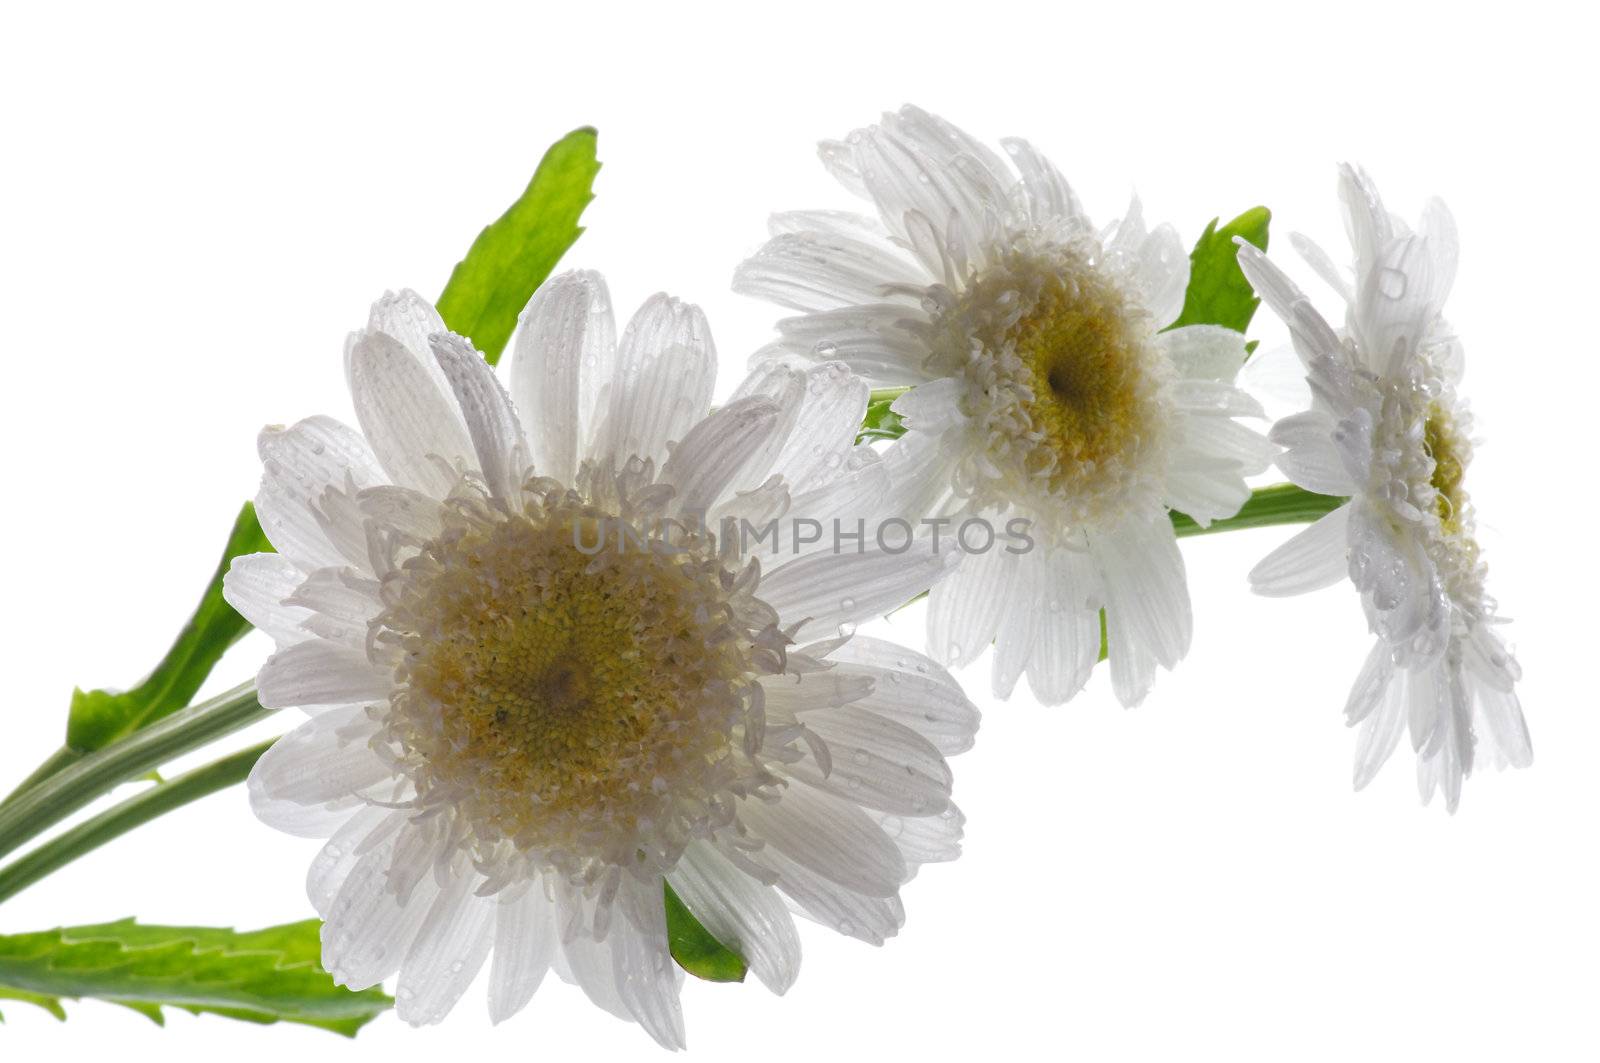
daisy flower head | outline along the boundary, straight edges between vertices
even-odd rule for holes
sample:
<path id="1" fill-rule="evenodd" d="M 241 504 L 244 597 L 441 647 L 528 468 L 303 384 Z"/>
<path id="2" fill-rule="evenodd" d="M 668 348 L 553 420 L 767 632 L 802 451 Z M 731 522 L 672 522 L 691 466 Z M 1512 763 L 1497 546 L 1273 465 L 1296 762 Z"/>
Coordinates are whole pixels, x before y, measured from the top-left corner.
<path id="1" fill-rule="evenodd" d="M 1237 418 L 1263 413 L 1233 382 L 1247 354 L 1241 334 L 1211 325 L 1167 329 L 1182 311 L 1191 263 L 1171 226 L 1146 227 L 1137 199 L 1121 221 L 1097 230 L 1060 173 L 1025 140 L 1005 140 L 999 153 L 935 115 L 909 106 L 820 149 L 823 162 L 838 180 L 873 206 L 870 214 L 810 210 L 773 216 L 771 240 L 736 272 L 735 288 L 797 311 L 758 359 L 842 361 L 877 385 L 910 387 L 892 406 L 907 430 L 884 455 L 894 485 L 884 511 L 927 521 L 984 519 L 992 525 L 1027 528 L 1031 549 L 973 551 L 930 592 L 928 651 L 943 664 L 965 666 L 994 643 L 993 688 L 1007 697 L 1023 673 L 1040 701 L 1059 704 L 1082 688 L 1100 654 L 1103 611 L 1114 690 L 1126 706 L 1143 700 L 1159 666 L 1172 669 L 1189 649 L 1192 621 L 1185 571 L 1167 511 L 1177 508 L 1203 524 L 1235 514 L 1250 494 L 1244 477 L 1266 470 L 1273 448 Z"/>
<path id="2" fill-rule="evenodd" d="M 1354 260 L 1348 275 L 1323 250 L 1299 235 L 1293 240 L 1307 262 L 1346 302 L 1342 327 L 1334 328 L 1265 254 L 1241 245 L 1239 262 L 1263 301 L 1287 324 L 1313 396 L 1310 409 L 1277 422 L 1270 437 L 1285 448 L 1277 460 L 1286 477 L 1306 489 L 1351 499 L 1266 557 L 1250 574 L 1256 592 L 1290 596 L 1351 579 L 1377 638 L 1346 704 L 1347 722 L 1360 728 L 1353 777 L 1357 790 L 1369 783 L 1408 730 L 1418 758 L 1418 784 L 1424 803 L 1440 788 L 1451 812 L 1459 803 L 1462 781 L 1485 756 L 1497 767 L 1528 765 L 1533 753 L 1515 686 L 1520 672 L 1503 639 L 1474 531 L 1474 511 L 1463 481 L 1471 458 L 1471 418 L 1458 389 L 1463 373 L 1462 346 L 1441 313 L 1457 272 L 1458 241 L 1453 219 L 1441 202 L 1430 202 L 1415 230 L 1387 210 L 1368 175 L 1345 165 L 1338 185 Z"/>
<path id="3" fill-rule="evenodd" d="M 777 993 L 794 981 L 801 951 L 790 907 L 848 935 L 879 944 L 902 925 L 899 889 L 921 863 L 955 858 L 962 826 L 945 757 L 970 746 L 979 715 L 941 666 L 895 645 L 853 635 L 853 622 L 902 601 L 928 579 L 926 558 L 813 550 L 766 561 L 725 529 L 727 518 L 834 511 L 882 488 L 879 462 L 854 447 L 868 387 L 837 364 L 758 375 L 713 413 L 714 349 L 700 310 L 661 295 L 648 300 L 617 339 L 607 289 L 597 274 L 571 273 L 547 281 L 524 310 L 506 383 L 424 300 L 409 292 L 384 297 L 346 347 L 346 372 L 360 430 L 322 416 L 263 432 L 259 518 L 278 552 L 239 558 L 226 579 L 227 599 L 278 644 L 257 679 L 263 705 L 303 708 L 310 718 L 269 750 L 249 778 L 253 809 L 274 828 L 328 840 L 310 869 L 307 892 L 323 919 L 324 963 L 342 985 L 367 988 L 398 972 L 397 1012 L 414 1025 L 441 1020 L 488 961 L 490 1012 L 497 1022 L 525 1006 L 549 968 L 669 1048 L 685 1043 L 665 908 L 669 894 Z"/>

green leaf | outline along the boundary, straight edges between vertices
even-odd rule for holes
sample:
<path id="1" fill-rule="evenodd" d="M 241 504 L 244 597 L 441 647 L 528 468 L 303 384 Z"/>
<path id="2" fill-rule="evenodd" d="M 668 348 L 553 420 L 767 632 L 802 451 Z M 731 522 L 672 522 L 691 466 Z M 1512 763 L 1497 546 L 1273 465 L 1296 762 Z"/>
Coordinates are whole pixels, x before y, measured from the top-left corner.
<path id="1" fill-rule="evenodd" d="M 490 364 L 496 363 L 530 297 L 580 235 L 579 217 L 592 198 L 592 183 L 601 166 L 596 159 L 596 130 L 581 127 L 555 143 L 546 153 L 522 196 L 497 220 L 481 232 L 462 261 L 455 268 L 436 306 L 450 330 L 469 338 Z"/>
<path id="2" fill-rule="evenodd" d="M 1218 325 L 1245 333 L 1260 301 L 1237 264 L 1235 237 L 1240 236 L 1263 251 L 1267 248 L 1270 211 L 1264 207 L 1256 207 L 1244 213 L 1218 230 L 1216 218 L 1208 225 L 1191 254 L 1191 272 L 1182 312 L 1169 328 L 1200 324 Z"/>
<path id="3" fill-rule="evenodd" d="M 0 937 L 0 998 L 27 1000 L 65 1019 L 60 1000 L 91 998 L 131 1008 L 161 1024 L 164 1006 L 262 1024 L 288 1021 L 350 1036 L 394 1003 L 377 988 L 354 993 L 336 985 L 320 964 L 320 922 L 311 920 L 246 933 L 220 928 L 148 926 L 129 921 Z"/>
<path id="4" fill-rule="evenodd" d="M 74 690 L 68 720 L 67 747 L 72 754 L 81 755 L 98 750 L 188 705 L 223 653 L 251 629 L 249 623 L 222 599 L 222 580 L 235 556 L 273 550 L 258 522 L 252 504 L 247 501 L 238 515 L 222 557 L 194 613 L 155 670 L 133 689 L 119 693 L 103 690 Z"/>
<path id="5" fill-rule="evenodd" d="M 678 964 L 688 973 L 702 979 L 717 982 L 743 982 L 748 966 L 738 954 L 722 944 L 694 917 L 669 884 L 663 882 L 668 936 L 671 954 Z"/>
<path id="6" fill-rule="evenodd" d="M 869 401 L 857 439 L 857 443 L 879 440 L 893 440 L 905 434 L 905 428 L 901 419 L 892 409 L 893 402 L 910 389 L 908 386 L 873 390 L 870 394 Z"/>
<path id="7" fill-rule="evenodd" d="M 13 1000 L 28 1003 L 48 1011 L 58 1019 L 64 1021 L 66 1017 L 66 1013 L 58 998 L 7 988 L 0 985 L 0 1000 Z M 0 1022 L 4 1022 L 4 1015 L 0 1012 Z"/>

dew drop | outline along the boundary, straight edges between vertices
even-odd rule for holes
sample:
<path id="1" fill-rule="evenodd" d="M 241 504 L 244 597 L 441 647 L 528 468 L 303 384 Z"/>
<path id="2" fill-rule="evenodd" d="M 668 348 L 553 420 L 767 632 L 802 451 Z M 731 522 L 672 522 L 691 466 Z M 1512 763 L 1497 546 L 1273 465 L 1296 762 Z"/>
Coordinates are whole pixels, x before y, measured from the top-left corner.
<path id="1" fill-rule="evenodd" d="M 1407 286 L 1407 279 L 1405 274 L 1398 270 L 1384 266 L 1379 272 L 1378 283 L 1380 292 L 1387 298 L 1394 300 L 1402 299 L 1405 294 Z"/>
<path id="2" fill-rule="evenodd" d="M 856 624 L 849 621 L 845 621 L 838 625 L 838 632 L 841 637 L 848 638 L 854 635 L 857 628 Z"/>
<path id="3" fill-rule="evenodd" d="M 841 609 L 848 611 L 853 610 L 857 603 L 853 597 L 846 596 L 842 598 L 840 603 Z"/>
<path id="4" fill-rule="evenodd" d="M 951 662 L 957 661 L 961 656 L 961 647 L 959 643 L 951 642 L 948 646 L 946 652 L 947 660 Z"/>

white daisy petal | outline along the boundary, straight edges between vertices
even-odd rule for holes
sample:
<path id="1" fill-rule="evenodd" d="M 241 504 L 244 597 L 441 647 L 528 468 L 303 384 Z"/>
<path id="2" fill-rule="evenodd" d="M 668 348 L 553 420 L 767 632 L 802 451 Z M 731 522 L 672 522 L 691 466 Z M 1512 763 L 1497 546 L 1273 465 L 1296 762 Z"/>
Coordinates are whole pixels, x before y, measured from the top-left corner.
<path id="1" fill-rule="evenodd" d="M 926 283 L 926 276 L 918 266 L 870 243 L 838 235 L 785 233 L 772 238 L 754 257 L 741 264 L 734 275 L 734 291 L 803 311 L 823 311 L 850 305 L 903 301 L 895 289 Z"/>
<path id="2" fill-rule="evenodd" d="M 705 841 L 691 841 L 678 868 L 669 878 L 675 892 L 705 929 L 744 958 L 751 970 L 771 991 L 782 994 L 792 985 L 799 972 L 801 945 L 793 919 L 776 892 L 733 865 Z"/>
<path id="3" fill-rule="evenodd" d="M 498 1024 L 522 1009 L 533 997 L 549 968 L 557 946 L 556 906 L 545 894 L 542 882 L 536 881 L 520 891 L 507 891 L 498 900 L 495 912 L 495 933 L 490 983 L 490 1021 Z"/>
<path id="4" fill-rule="evenodd" d="M 1192 616 L 1182 560 L 1170 522 L 1163 517 L 1153 521 L 1131 520 L 1111 534 L 1091 539 L 1091 548 L 1101 567 L 1108 623 L 1133 642 L 1139 643 L 1161 666 L 1172 669 L 1188 650 L 1192 626 Z"/>
<path id="5" fill-rule="evenodd" d="M 1237 461 L 1223 460 L 1208 455 L 1202 460 L 1190 459 L 1169 467 L 1163 489 L 1163 501 L 1171 508 L 1192 518 L 1204 528 L 1212 521 L 1234 516 L 1251 496 L 1251 491 L 1242 474 L 1246 467 Z"/>
<path id="6" fill-rule="evenodd" d="M 991 690 L 997 698 L 1008 698 L 1032 659 L 1042 628 L 1042 615 L 1045 610 L 1045 588 L 1029 576 L 1034 574 L 1017 565 L 1016 576 L 1011 583 L 996 635 L 991 681 Z"/>
<path id="7" fill-rule="evenodd" d="M 829 362 L 811 369 L 805 374 L 805 394 L 798 418 L 770 471 L 784 478 L 795 495 L 820 487 L 841 474 L 868 404 L 869 386 L 841 363 Z"/>
<path id="8" fill-rule="evenodd" d="M 1097 573 L 1089 555 L 1074 551 L 1059 551 L 1056 556 L 1042 560 L 1036 565 L 1041 588 L 1042 607 L 1034 647 L 1026 667 L 1029 685 L 1039 702 L 1050 705 L 1066 702 L 1086 684 L 1099 657 L 1101 642 L 1098 603 L 1100 596 Z"/>
<path id="9" fill-rule="evenodd" d="M 759 462 L 759 444 L 769 437 L 782 415 L 780 406 L 765 396 L 750 396 L 722 407 L 691 429 L 662 468 L 662 480 L 677 487 L 677 507 L 684 513 L 706 513 L 727 494 L 748 467 Z"/>
<path id="10" fill-rule="evenodd" d="M 953 803 L 948 803 L 937 816 L 903 817 L 890 813 L 869 812 L 900 850 L 911 867 L 929 863 L 947 862 L 959 858 L 965 822 L 964 816 Z"/>
<path id="11" fill-rule="evenodd" d="M 1164 349 L 1173 366 L 1181 376 L 1193 380 L 1232 382 L 1246 361 L 1245 336 L 1230 329 L 1208 325 L 1189 325 L 1160 333 L 1157 341 Z"/>
<path id="12" fill-rule="evenodd" d="M 338 705 L 387 698 L 393 685 L 390 678 L 358 651 L 319 639 L 294 644 L 279 650 L 267 659 L 258 677 L 258 695 L 262 705 L 270 708 Z"/>
<path id="13" fill-rule="evenodd" d="M 679 995 L 683 974 L 670 955 L 660 881 L 645 883 L 629 880 L 619 891 L 618 904 L 628 916 L 615 924 L 609 934 L 618 996 L 633 1018 L 662 1046 L 672 1050 L 685 1048 L 685 1032 Z"/>
<path id="14" fill-rule="evenodd" d="M 1375 184 L 1365 172 L 1346 164 L 1340 167 L 1339 193 L 1347 231 L 1352 247 L 1358 277 L 1371 269 L 1379 255 L 1395 236 L 1393 220 L 1383 204 Z"/>
<path id="15" fill-rule="evenodd" d="M 1028 142 L 1019 138 L 1006 138 L 1000 141 L 1020 173 L 1030 217 L 1035 225 L 1043 225 L 1056 221 L 1064 221 L 1076 226 L 1087 227 L 1087 219 L 1073 191 L 1055 166 Z"/>
<path id="16" fill-rule="evenodd" d="M 312 614 L 309 609 L 286 604 L 307 574 L 283 555 L 263 553 L 236 557 L 224 578 L 223 591 L 225 600 L 253 626 L 266 632 L 280 648 L 313 637 L 301 624 Z"/>
<path id="17" fill-rule="evenodd" d="M 1347 577 L 1349 570 L 1349 507 L 1340 506 L 1315 522 L 1272 552 L 1252 569 L 1249 575 L 1252 588 L 1256 593 L 1271 597 L 1291 596 L 1331 586 Z"/>
<path id="18" fill-rule="evenodd" d="M 842 362 L 868 382 L 888 386 L 910 384 L 931 378 L 924 364 L 926 353 L 924 341 L 917 334 L 916 325 L 926 319 L 919 309 L 897 303 L 877 303 L 782 319 L 777 324 L 783 339 L 756 352 L 751 361 L 753 366 L 775 359 Z"/>
<path id="19" fill-rule="evenodd" d="M 1138 282 L 1145 293 L 1146 304 L 1154 321 L 1161 327 L 1174 321 L 1182 310 L 1190 274 L 1188 252 L 1173 226 L 1162 224 L 1151 231 L 1137 251 Z"/>
<path id="20" fill-rule="evenodd" d="M 383 482 L 383 474 L 365 440 L 355 432 L 329 417 L 312 417 L 289 428 L 265 428 L 258 438 L 258 448 L 265 471 L 255 502 L 257 518 L 275 549 L 306 568 L 352 563 L 367 564 L 364 555 L 350 556 L 350 529 L 337 522 L 345 513 L 332 504 L 345 492 Z"/>
<path id="21" fill-rule="evenodd" d="M 401 829 L 406 817 L 385 807 L 366 805 L 351 811 L 344 811 L 340 822 L 327 832 L 327 841 L 310 866 L 306 880 L 307 896 L 317 914 L 326 920 L 332 912 L 334 903 L 348 878 L 366 853 L 382 844 Z"/>
<path id="22" fill-rule="evenodd" d="M 331 905 L 322 928 L 323 962 L 336 983 L 357 991 L 374 987 L 399 969 L 440 891 L 432 876 L 422 876 L 411 891 L 399 895 L 388 888 L 389 869 L 399 843 L 411 829 L 407 826 L 360 855 Z"/>
<path id="23" fill-rule="evenodd" d="M 855 707 L 903 724 L 921 735 L 947 756 L 971 749 L 981 716 L 952 675 L 931 659 L 893 643 L 856 635 L 829 656 L 836 663 L 831 675 L 867 677 L 872 681 L 870 689 L 852 702 Z"/>
<path id="24" fill-rule="evenodd" d="M 776 874 L 778 887 L 805 915 L 843 934 L 878 946 L 897 934 L 905 919 L 905 911 L 898 894 L 881 897 L 863 895 L 839 884 L 801 864 L 781 851 L 769 847 L 754 858 Z"/>
<path id="25" fill-rule="evenodd" d="M 431 338 L 434 354 L 453 390 L 477 456 L 476 465 L 495 498 L 508 499 L 514 496 L 526 465 L 526 443 L 520 423 L 509 397 L 491 369 L 467 340 L 452 334 L 440 334 Z"/>
<path id="26" fill-rule="evenodd" d="M 1277 464 L 1287 477 L 1297 485 L 1318 493 L 1346 496 L 1356 493 L 1357 487 L 1334 441 L 1337 426 L 1329 415 L 1321 411 L 1311 410 L 1282 419 L 1271 430 L 1270 439 L 1286 449 L 1276 457 Z"/>
<path id="27" fill-rule="evenodd" d="M 587 271 L 573 271 L 549 279 L 534 293 L 521 317 L 511 363 L 509 393 L 528 434 L 531 461 L 536 471 L 565 481 L 573 477 L 593 425 L 601 389 L 612 379 L 616 353 L 616 338 L 609 293 L 601 275 Z"/>
<path id="28" fill-rule="evenodd" d="M 1353 787 L 1358 791 L 1365 788 L 1392 754 L 1405 730 L 1407 717 L 1404 695 L 1406 685 L 1403 678 L 1393 677 L 1391 673 L 1383 682 L 1380 698 L 1360 724 L 1353 774 Z"/>
<path id="29" fill-rule="evenodd" d="M 1296 305 L 1306 302 L 1305 297 L 1287 276 L 1258 248 L 1240 238 L 1236 238 L 1238 264 L 1257 294 L 1265 305 L 1285 321 L 1291 320 Z"/>
<path id="30" fill-rule="evenodd" d="M 785 768 L 786 776 L 868 809 L 914 816 L 930 815 L 942 810 L 950 796 L 951 782 L 949 770 L 937 747 L 910 728 L 853 705 L 820 709 L 803 714 L 802 722 L 827 744 L 832 757 L 826 767 L 806 760 Z"/>
<path id="31" fill-rule="evenodd" d="M 927 613 L 927 644 L 935 655 L 949 667 L 964 667 L 983 653 L 994 640 L 1004 612 L 1013 604 L 1011 596 L 1019 575 L 1019 561 L 1002 548 L 966 556 L 952 574 L 931 588 Z"/>
<path id="32" fill-rule="evenodd" d="M 707 322 L 699 308 L 659 293 L 645 303 L 629 323 L 618 346 L 616 373 L 610 388 L 609 409 L 594 446 L 596 456 L 612 458 L 619 466 L 632 455 L 653 460 L 659 465 L 666 456 L 668 444 L 682 441 L 689 429 L 707 413 L 715 380 L 716 356 Z"/>
<path id="33" fill-rule="evenodd" d="M 937 434 L 963 425 L 966 419 L 961 409 L 961 402 L 966 389 L 962 382 L 949 377 L 916 386 L 895 399 L 891 407 L 892 411 L 901 418 L 908 428 L 920 432 Z"/>
<path id="34" fill-rule="evenodd" d="M 1318 245 L 1301 233 L 1290 233 L 1290 240 L 1293 247 L 1318 275 L 1323 280 L 1338 294 L 1348 302 L 1354 298 L 1353 290 L 1347 278 L 1342 275 L 1330 256 Z"/>
<path id="35" fill-rule="evenodd" d="M 413 1027 L 438 1023 L 462 996 L 485 962 L 494 936 L 495 902 L 472 895 L 481 880 L 481 876 L 459 872 L 438 894 L 402 964 L 396 996 L 396 1014 Z"/>
<path id="36" fill-rule="evenodd" d="M 1156 659 L 1124 622 L 1112 619 L 1108 612 L 1106 623 L 1106 641 L 1113 690 L 1119 702 L 1126 707 L 1137 707 L 1148 694 L 1154 682 L 1157 666 Z"/>
<path id="37" fill-rule="evenodd" d="M 1435 326 L 1447 289 L 1446 278 L 1441 277 L 1425 240 L 1419 236 L 1397 240 L 1379 252 L 1379 258 L 1360 286 L 1351 321 L 1368 368 L 1385 376 L 1397 372 L 1405 356 L 1416 350 Z"/>
<path id="38" fill-rule="evenodd" d="M 798 864 L 844 888 L 869 897 L 889 897 L 905 879 L 906 867 L 902 856 L 874 822 L 855 805 L 805 787 L 789 787 L 779 802 L 743 801 L 738 815 L 753 835 Z"/>
<path id="39" fill-rule="evenodd" d="M 392 768 L 371 749 L 369 741 L 376 729 L 361 708 L 353 706 L 317 715 L 278 740 L 256 763 L 249 777 L 248 788 L 252 811 L 268 825 L 291 834 L 310 837 L 326 837 L 349 817 L 360 792 L 392 778 Z"/>
<path id="40" fill-rule="evenodd" d="M 472 444 L 443 374 L 426 346 L 421 357 L 398 339 L 381 332 L 370 332 L 353 337 L 346 351 L 346 373 L 358 421 L 389 478 L 401 486 L 410 487 L 434 497 L 443 497 L 455 485 L 457 467 L 474 465 Z"/>
<path id="41" fill-rule="evenodd" d="M 870 198 L 864 183 L 853 151 L 847 143 L 835 140 L 824 140 L 818 144 L 818 155 L 824 166 L 847 190 L 863 199 Z"/>
<path id="42" fill-rule="evenodd" d="M 915 541 L 902 553 L 874 546 L 857 553 L 817 552 L 777 566 L 762 582 L 763 597 L 783 615 L 808 621 L 804 630 L 809 637 L 830 632 L 842 624 L 853 624 L 888 613 L 934 584 L 959 559 L 954 551 L 934 552 L 926 542 Z"/>

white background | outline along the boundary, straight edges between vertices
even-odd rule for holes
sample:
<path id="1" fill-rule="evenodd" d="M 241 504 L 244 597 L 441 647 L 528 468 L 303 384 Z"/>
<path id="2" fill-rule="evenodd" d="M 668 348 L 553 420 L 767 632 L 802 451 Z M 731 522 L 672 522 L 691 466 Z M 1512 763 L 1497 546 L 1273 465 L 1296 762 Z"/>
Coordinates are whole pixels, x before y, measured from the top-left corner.
<path id="1" fill-rule="evenodd" d="M 1436 192 L 1456 210 L 1465 251 L 1450 315 L 1464 337 L 1482 448 L 1469 476 L 1495 591 L 1514 624 L 1537 760 L 1529 771 L 1471 778 L 1458 816 L 1418 805 L 1404 748 L 1367 793 L 1352 795 L 1342 705 L 1368 641 L 1348 586 L 1290 602 L 1251 599 L 1243 573 L 1287 533 L 1270 530 L 1186 543 L 1198 623 L 1191 658 L 1136 711 L 1118 709 L 1102 674 L 1068 707 L 989 699 L 985 659 L 964 676 L 987 713 L 978 747 L 957 762 L 957 796 L 970 817 L 965 858 L 928 869 L 907 888 L 908 927 L 879 951 L 805 924 L 806 970 L 786 999 L 750 985 L 686 987 L 690 1050 L 701 1059 L 1030 1058 L 1593 1058 L 1597 975 L 1594 635 L 1595 272 L 1593 35 L 1556 8 L 1329 4 L 1151 8 L 805 2 L 781 8 L 573 5 L 571 11 L 275 4 L 251 9 L 41 6 L 0 15 L 0 292 L 4 313 L 0 646 L 4 663 L 0 781 L 8 786 L 58 743 L 71 686 L 129 685 L 159 656 L 205 580 L 237 503 L 255 489 L 255 428 L 323 411 L 346 417 L 341 342 L 387 286 L 436 294 L 468 241 L 518 193 L 547 144 L 574 125 L 598 125 L 605 169 L 570 264 L 604 269 L 620 307 L 664 287 L 706 306 L 721 342 L 725 393 L 776 314 L 727 290 L 733 264 L 759 244 L 769 210 L 848 204 L 816 163 L 812 144 L 913 100 L 986 136 L 1026 135 L 1059 162 L 1099 220 L 1119 215 L 1132 189 L 1191 240 L 1208 219 L 1264 202 L 1276 210 L 1275 249 L 1294 228 L 1343 248 L 1332 187 L 1337 160 L 1365 162 L 1395 208 L 1411 216 Z M 102 1003 L 73 1004 L 67 1026 L 21 1004 L 6 1005 L 0 1059 L 108 1052 L 134 1059 L 386 1059 L 406 1055 L 651 1058 L 652 1044 L 551 979 L 532 1007 L 498 1030 L 488 1026 L 480 984 L 441 1028 L 414 1032 L 386 1015 L 350 1044 L 318 1031 L 173 1015 L 166 1030 Z M 308 916 L 301 880 L 315 845 L 258 827 L 235 789 L 100 851 L 0 909 L 0 933 L 117 918 L 255 926 Z M 264 653 L 252 639 L 222 665 L 218 686 L 248 677 Z M 892 624 L 907 639 L 921 638 L 916 609 Z"/>

